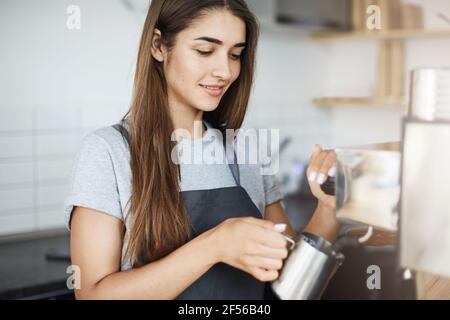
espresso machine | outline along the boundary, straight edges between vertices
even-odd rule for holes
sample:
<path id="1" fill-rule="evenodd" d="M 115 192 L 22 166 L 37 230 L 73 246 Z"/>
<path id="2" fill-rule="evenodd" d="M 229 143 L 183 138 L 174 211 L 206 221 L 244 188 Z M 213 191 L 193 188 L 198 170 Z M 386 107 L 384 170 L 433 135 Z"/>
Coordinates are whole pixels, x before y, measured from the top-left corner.
<path id="1" fill-rule="evenodd" d="M 400 208 L 401 212 L 399 225 L 400 229 L 400 266 L 450 279 L 450 208 L 449 204 L 450 192 L 450 69 L 433 69 L 429 68 L 416 70 L 412 76 L 412 85 L 409 114 L 403 123 L 402 164 Z"/>
<path id="2" fill-rule="evenodd" d="M 450 279 L 450 193 L 450 88 L 450 69 L 442 68 L 421 68 L 413 71 L 411 77 L 410 101 L 407 115 L 402 120 L 402 141 L 335 149 L 337 174 L 334 178 L 329 178 L 322 188 L 325 192 L 336 197 L 336 217 L 344 226 L 366 228 L 365 234 L 357 239 L 361 243 L 366 242 L 377 233 L 385 236 L 386 243 L 392 243 L 392 234 L 398 253 L 398 268 L 410 271 L 425 272 Z M 339 243 L 332 244 L 314 235 L 302 234 L 299 241 L 291 246 L 291 252 L 285 262 L 279 278 L 272 283 L 273 290 L 280 299 L 291 299 L 300 300 L 319 299 L 338 268 L 344 263 L 345 258 L 339 251 Z"/>

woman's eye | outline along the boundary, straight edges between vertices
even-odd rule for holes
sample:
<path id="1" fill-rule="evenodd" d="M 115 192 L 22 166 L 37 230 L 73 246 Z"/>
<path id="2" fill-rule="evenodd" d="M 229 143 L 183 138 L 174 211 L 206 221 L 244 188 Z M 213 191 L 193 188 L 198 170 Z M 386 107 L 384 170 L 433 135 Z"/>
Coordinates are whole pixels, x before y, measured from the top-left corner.
<path id="1" fill-rule="evenodd" d="M 212 53 L 211 51 L 205 51 L 197 50 L 198 53 L 202 56 L 206 56 Z"/>
<path id="2" fill-rule="evenodd" d="M 213 53 L 211 52 L 213 51 L 208 51 L 196 50 L 200 56 L 208 56 Z M 234 60 L 240 60 L 241 56 L 241 54 L 231 54 L 231 58 Z"/>
<path id="3" fill-rule="evenodd" d="M 241 55 L 239 54 L 233 54 L 231 55 L 233 60 L 239 60 L 241 57 Z"/>

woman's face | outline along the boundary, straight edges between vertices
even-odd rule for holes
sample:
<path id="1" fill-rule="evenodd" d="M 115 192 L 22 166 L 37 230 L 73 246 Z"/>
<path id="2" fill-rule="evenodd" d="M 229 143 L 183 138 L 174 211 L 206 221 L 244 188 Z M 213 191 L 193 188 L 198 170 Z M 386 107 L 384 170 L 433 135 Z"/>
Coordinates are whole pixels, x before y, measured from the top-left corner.
<path id="1" fill-rule="evenodd" d="M 223 95 L 240 74 L 241 64 L 240 56 L 245 47 L 246 31 L 245 23 L 226 9 L 210 11 L 198 19 L 189 27 L 178 34 L 174 46 L 171 51 L 168 59 L 165 53 L 164 70 L 168 87 L 169 103 L 172 108 L 185 108 L 208 112 L 216 109 Z"/>

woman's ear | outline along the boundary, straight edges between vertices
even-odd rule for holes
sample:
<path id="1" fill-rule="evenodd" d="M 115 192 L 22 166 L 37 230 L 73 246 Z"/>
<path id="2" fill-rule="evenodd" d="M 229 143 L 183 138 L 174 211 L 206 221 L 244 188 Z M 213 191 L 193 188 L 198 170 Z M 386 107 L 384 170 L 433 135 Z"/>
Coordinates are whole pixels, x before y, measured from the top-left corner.
<path id="1" fill-rule="evenodd" d="M 152 38 L 151 47 L 151 51 L 152 55 L 157 61 L 162 62 L 164 61 L 164 50 L 161 39 L 161 33 L 159 29 L 155 28 L 154 31 Z"/>

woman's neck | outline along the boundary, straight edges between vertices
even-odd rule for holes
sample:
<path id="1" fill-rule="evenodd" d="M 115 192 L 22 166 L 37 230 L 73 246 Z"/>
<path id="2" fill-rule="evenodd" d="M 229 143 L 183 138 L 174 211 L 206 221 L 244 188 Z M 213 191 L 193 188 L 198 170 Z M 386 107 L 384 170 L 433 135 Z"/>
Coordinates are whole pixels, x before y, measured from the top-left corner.
<path id="1" fill-rule="evenodd" d="M 202 138 L 205 132 L 205 129 L 203 125 L 203 111 L 190 107 L 171 107 L 171 116 L 174 127 L 175 130 L 180 131 L 182 135 L 186 138 L 197 139 Z"/>

